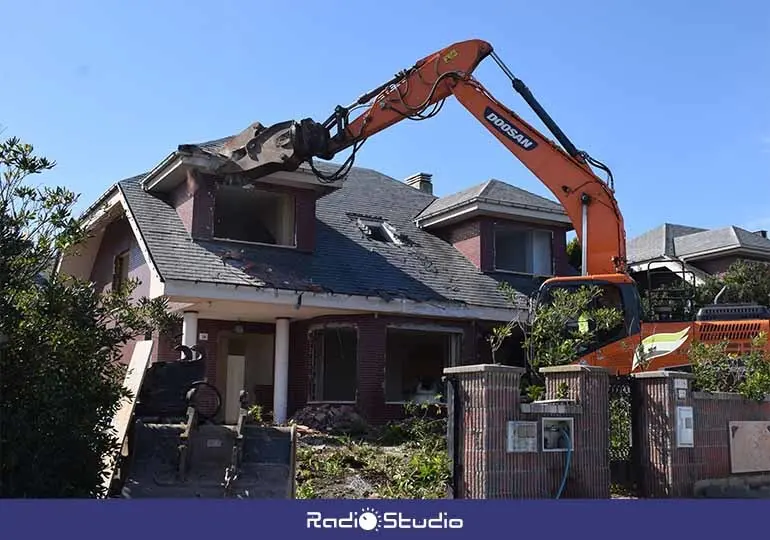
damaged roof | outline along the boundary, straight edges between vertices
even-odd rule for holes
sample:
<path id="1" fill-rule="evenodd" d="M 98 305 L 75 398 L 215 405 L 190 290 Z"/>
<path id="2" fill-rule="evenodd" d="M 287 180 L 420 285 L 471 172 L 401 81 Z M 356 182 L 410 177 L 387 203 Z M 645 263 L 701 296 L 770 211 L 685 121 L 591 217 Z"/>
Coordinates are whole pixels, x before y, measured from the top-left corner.
<path id="1" fill-rule="evenodd" d="M 423 302 L 452 302 L 484 307 L 511 308 L 498 289 L 498 283 L 504 280 L 520 292 L 522 302 L 540 283 L 542 279 L 506 274 L 482 273 L 450 244 L 415 225 L 414 218 L 437 198 L 372 169 L 353 167 L 341 188 L 318 199 L 316 209 L 315 251 L 311 254 L 275 246 L 260 246 L 192 238 L 174 208 L 161 196 L 145 192 L 141 186 L 142 175 L 118 182 L 123 192 L 162 279 L 184 280 L 348 295 L 377 296 L 387 299 L 400 298 Z M 358 215 L 387 221 L 404 240 L 402 245 L 372 240 L 362 231 L 357 222 Z M 215 152 L 228 139 L 219 139 L 199 146 Z M 332 172 L 339 167 L 318 161 L 315 166 L 323 172 Z"/>
<path id="2" fill-rule="evenodd" d="M 628 259 L 631 264 L 653 259 L 663 256 L 686 259 L 698 255 L 704 255 L 731 250 L 745 250 L 766 252 L 770 258 L 770 240 L 756 233 L 735 226 L 731 226 L 718 229 L 707 229 L 675 224 L 666 223 L 662 225 L 628 241 L 627 247 Z"/>

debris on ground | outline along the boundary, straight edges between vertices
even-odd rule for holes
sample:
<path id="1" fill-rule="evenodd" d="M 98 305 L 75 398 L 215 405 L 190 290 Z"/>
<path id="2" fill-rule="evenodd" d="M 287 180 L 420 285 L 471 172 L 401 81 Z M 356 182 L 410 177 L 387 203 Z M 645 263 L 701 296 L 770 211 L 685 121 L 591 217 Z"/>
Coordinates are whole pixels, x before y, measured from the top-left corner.
<path id="1" fill-rule="evenodd" d="M 405 420 L 392 422 L 376 428 L 369 426 L 352 406 L 319 405 L 307 407 L 295 414 L 293 419 L 297 433 L 297 483 L 296 498 L 349 499 L 434 499 L 447 497 L 450 473 L 446 437 L 446 419 L 412 416 Z"/>
<path id="2" fill-rule="evenodd" d="M 370 426 L 352 405 L 341 405 L 323 404 L 315 406 L 307 406 L 296 413 L 290 421 L 295 424 L 298 432 L 313 430 L 328 433 L 337 433 L 360 434 L 370 431 Z"/>

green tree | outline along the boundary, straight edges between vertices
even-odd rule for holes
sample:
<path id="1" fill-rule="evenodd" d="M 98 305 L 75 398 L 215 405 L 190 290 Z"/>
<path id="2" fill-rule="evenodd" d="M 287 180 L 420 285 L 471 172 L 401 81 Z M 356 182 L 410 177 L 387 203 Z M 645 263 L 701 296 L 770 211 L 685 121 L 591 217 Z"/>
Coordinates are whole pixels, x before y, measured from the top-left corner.
<path id="1" fill-rule="evenodd" d="M 582 267 L 582 248 L 577 236 L 567 243 L 566 250 L 568 262 L 575 270 L 580 271 Z"/>
<path id="2" fill-rule="evenodd" d="M 705 283 L 698 288 L 697 295 L 697 303 L 701 305 L 713 303 L 715 297 L 723 287 L 726 287 L 724 294 L 720 298 L 720 302 L 739 303 L 755 303 L 766 306 L 770 306 L 770 265 L 763 262 L 747 260 L 738 260 L 732 263 L 724 273 L 708 277 Z"/>
<path id="3" fill-rule="evenodd" d="M 525 345 L 530 352 L 529 363 L 535 370 L 544 367 L 570 364 L 578 360 L 583 353 L 595 340 L 599 333 L 614 330 L 623 320 L 623 313 L 616 308 L 602 306 L 597 303 L 604 290 L 596 286 L 583 286 L 573 290 L 559 288 L 553 289 L 550 303 L 538 305 L 535 310 L 532 324 L 525 339 Z M 582 327 L 577 323 L 582 316 L 588 320 L 588 327 Z"/>
<path id="4" fill-rule="evenodd" d="M 131 299 L 137 282 L 133 281 L 119 291 L 98 292 L 91 283 L 54 276 L 41 280 L 40 275 L 54 266 L 57 254 L 75 248 L 86 236 L 82 221 L 71 215 L 77 196 L 63 187 L 32 187 L 28 179 L 54 167 L 56 163 L 35 155 L 33 147 L 13 138 L 0 143 L 0 319 L 0 334 L 4 341 L 0 355 L 0 496 L 20 498 L 96 497 L 102 494 L 104 453 L 117 449 L 117 441 L 110 428 L 113 415 L 125 394 L 122 383 L 125 370 L 118 362 L 122 346 L 135 337 L 167 328 L 178 319 L 168 313 L 166 299 Z"/>
<path id="5" fill-rule="evenodd" d="M 519 327 L 525 332 L 524 346 L 528 352 L 529 382 L 533 389 L 527 390 L 531 397 L 538 397 L 542 394 L 541 377 L 538 370 L 543 367 L 564 365 L 576 362 L 595 341 L 599 334 L 616 329 L 623 321 L 623 313 L 617 308 L 602 306 L 599 301 L 604 289 L 591 285 L 572 289 L 556 288 L 552 290 L 550 300 L 546 303 L 540 303 L 531 310 L 529 321 L 525 322 L 514 320 L 495 328 L 489 340 L 493 354 L 512 333 L 514 328 Z M 499 288 L 509 299 L 516 296 L 510 285 L 501 283 Z M 581 318 L 587 321 L 586 325 L 579 324 Z"/>

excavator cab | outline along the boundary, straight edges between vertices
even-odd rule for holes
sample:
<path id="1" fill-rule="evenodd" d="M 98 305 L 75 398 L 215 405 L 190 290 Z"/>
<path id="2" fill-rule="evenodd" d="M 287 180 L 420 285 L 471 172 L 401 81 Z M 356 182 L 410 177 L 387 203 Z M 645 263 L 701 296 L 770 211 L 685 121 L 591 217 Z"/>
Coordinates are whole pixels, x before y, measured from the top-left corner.
<path id="1" fill-rule="evenodd" d="M 546 280 L 539 289 L 533 305 L 533 316 L 537 317 L 540 310 L 553 302 L 557 290 L 577 291 L 584 287 L 597 286 L 601 293 L 592 301 L 591 309 L 602 307 L 617 308 L 623 315 L 622 322 L 615 328 L 598 330 L 593 341 L 581 351 L 581 359 L 585 361 L 585 356 L 601 351 L 605 348 L 622 341 L 638 340 L 640 335 L 642 308 L 641 298 L 635 283 L 627 274 L 608 274 L 577 277 L 556 277 Z M 597 330 L 591 320 L 581 321 L 579 315 L 573 320 L 568 321 L 565 326 L 565 331 L 579 329 L 581 324 L 586 324 L 591 332 Z"/>

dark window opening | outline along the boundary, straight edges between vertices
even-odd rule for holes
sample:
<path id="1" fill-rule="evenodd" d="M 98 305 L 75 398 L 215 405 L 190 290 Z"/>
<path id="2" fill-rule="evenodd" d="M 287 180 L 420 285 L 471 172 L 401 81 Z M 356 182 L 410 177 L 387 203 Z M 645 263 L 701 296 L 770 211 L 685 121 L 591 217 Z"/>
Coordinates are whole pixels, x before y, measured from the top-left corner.
<path id="1" fill-rule="evenodd" d="M 369 237 L 373 240 L 381 242 L 391 242 L 391 239 L 386 232 L 381 226 L 377 225 L 368 227 L 369 231 Z"/>
<path id="2" fill-rule="evenodd" d="M 527 229 L 503 226 L 496 226 L 494 233 L 494 246 L 495 266 L 496 270 L 515 272 L 537 275 L 553 275 L 552 232 L 545 230 Z"/>
<path id="3" fill-rule="evenodd" d="M 386 352 L 385 387 L 386 401 L 398 403 L 411 401 L 427 403 L 446 402 L 446 393 L 442 380 L 444 368 L 457 364 L 462 335 L 453 333 L 391 328 L 387 330 Z"/>
<path id="4" fill-rule="evenodd" d="M 256 243 L 290 246 L 295 245 L 295 200 L 291 194 L 252 189 L 247 189 L 237 186 L 219 186 L 215 198 L 214 221 L 213 235 L 217 238 Z"/>
<path id="5" fill-rule="evenodd" d="M 357 386 L 357 329 L 349 327 L 345 328 L 340 327 L 320 329 L 313 331 L 310 336 L 311 352 L 311 365 L 309 401 L 346 402 L 356 402 Z"/>
<path id="6" fill-rule="evenodd" d="M 117 290 L 123 287 L 127 283 L 129 275 L 129 251 L 125 251 L 115 256 L 113 264 L 112 289 Z"/>
<path id="7" fill-rule="evenodd" d="M 357 221 L 357 225 L 362 232 L 370 239 L 379 242 L 401 244 L 402 240 L 393 226 L 384 221 L 374 221 L 358 219 Z"/>

